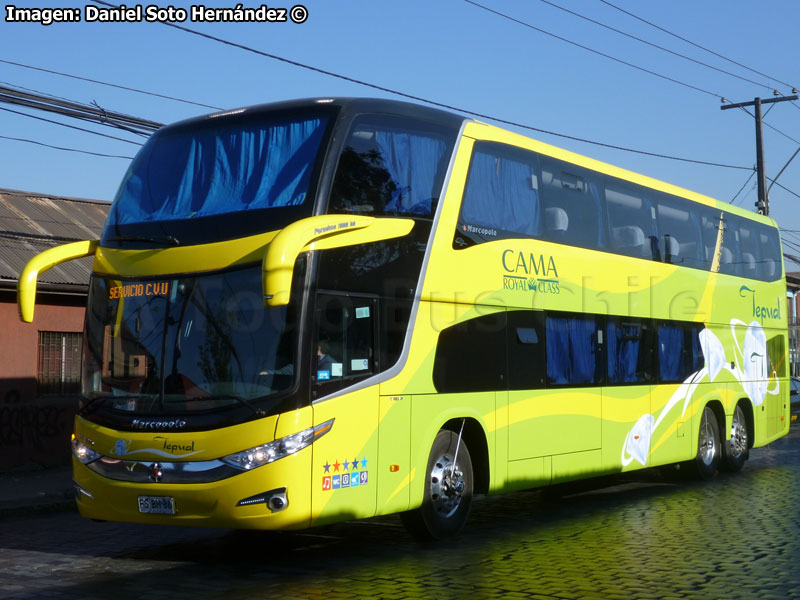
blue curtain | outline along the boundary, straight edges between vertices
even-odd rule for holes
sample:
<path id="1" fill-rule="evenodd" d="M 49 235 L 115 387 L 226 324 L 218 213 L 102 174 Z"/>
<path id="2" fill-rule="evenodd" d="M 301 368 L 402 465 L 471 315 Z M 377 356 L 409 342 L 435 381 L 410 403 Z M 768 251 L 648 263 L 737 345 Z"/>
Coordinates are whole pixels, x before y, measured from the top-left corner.
<path id="1" fill-rule="evenodd" d="M 548 382 L 555 385 L 562 384 L 581 384 L 594 383 L 596 375 L 596 323 L 594 318 L 569 318 L 547 317 L 546 324 L 546 341 Z"/>
<path id="2" fill-rule="evenodd" d="M 461 220 L 466 223 L 531 235 L 539 234 L 539 195 L 532 183 L 537 174 L 536 164 L 528 164 L 476 150 L 472 159 L 461 214 Z"/>
<path id="3" fill-rule="evenodd" d="M 326 125 L 324 118 L 271 125 L 255 124 L 217 129 L 203 129 L 188 133 L 175 133 L 151 138 L 132 165 L 121 188 L 112 211 L 114 222 L 123 224 L 148 221 L 184 219 L 210 216 L 243 210 L 269 208 L 302 204 L 305 200 L 311 174 Z"/>
<path id="4" fill-rule="evenodd" d="M 607 351 L 608 373 L 610 383 L 630 383 L 640 381 L 637 375 L 637 369 L 641 336 L 641 325 L 626 325 L 620 326 L 613 321 L 609 321 L 607 329 Z"/>
<path id="5" fill-rule="evenodd" d="M 659 362 L 660 379 L 664 382 L 678 382 L 684 379 L 683 375 L 682 358 L 684 347 L 684 335 L 682 327 L 667 325 L 663 325 L 658 327 L 658 340 Z"/>
<path id="6" fill-rule="evenodd" d="M 376 139 L 384 164 L 396 186 L 392 199 L 385 207 L 385 211 L 400 214 L 409 214 L 432 215 L 434 207 L 434 196 L 438 197 L 441 190 L 433 190 L 437 172 L 446 149 L 446 144 L 444 140 L 426 135 L 397 131 L 377 131 Z"/>

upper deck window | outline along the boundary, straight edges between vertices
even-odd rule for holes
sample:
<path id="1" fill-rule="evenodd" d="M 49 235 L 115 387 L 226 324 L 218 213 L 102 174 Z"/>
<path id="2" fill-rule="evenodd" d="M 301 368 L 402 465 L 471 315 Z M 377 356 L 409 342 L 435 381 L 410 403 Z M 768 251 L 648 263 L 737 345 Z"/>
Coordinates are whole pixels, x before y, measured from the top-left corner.
<path id="1" fill-rule="evenodd" d="M 311 215 L 313 201 L 309 196 L 329 118 L 318 113 L 297 112 L 214 119 L 208 119 L 200 125 L 180 126 L 156 133 L 138 154 L 125 177 L 110 212 L 103 242 L 169 235 L 184 243 L 217 241 L 282 228 L 287 222 L 270 223 L 273 212 L 264 220 L 252 212 L 305 207 L 301 215 L 291 211 L 294 218 Z M 215 218 L 245 212 L 249 214 L 235 222 L 220 222 Z"/>
<path id="2" fill-rule="evenodd" d="M 456 250 L 495 240 L 513 238 L 543 240 L 565 245 L 603 251 L 648 260 L 764 281 L 775 281 L 781 277 L 781 246 L 777 228 L 675 195 L 507 144 L 487 141 L 475 141 L 453 241 Z"/>
<path id="3" fill-rule="evenodd" d="M 328 213 L 350 212 L 374 216 L 385 215 L 403 215 L 432 217 L 438 202 L 454 142 L 453 132 L 426 122 L 384 115 L 364 115 L 355 119 L 342 150 L 332 190 Z"/>
<path id="4" fill-rule="evenodd" d="M 490 142 L 479 142 L 475 145 L 467 179 L 456 238 L 456 248 L 484 241 L 512 237 L 540 235 L 540 223 L 539 168 L 537 155 L 504 145 Z M 563 220 L 559 214 L 548 215 L 555 229 L 561 228 Z"/>

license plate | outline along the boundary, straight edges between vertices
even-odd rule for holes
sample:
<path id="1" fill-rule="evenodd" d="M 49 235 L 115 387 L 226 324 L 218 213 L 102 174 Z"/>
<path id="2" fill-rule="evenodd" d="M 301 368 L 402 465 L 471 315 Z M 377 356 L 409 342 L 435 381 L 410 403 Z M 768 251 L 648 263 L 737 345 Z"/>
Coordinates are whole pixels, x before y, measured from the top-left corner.
<path id="1" fill-rule="evenodd" d="M 175 514 L 175 505 L 173 497 L 164 497 L 138 496 L 139 513 L 160 514 Z"/>

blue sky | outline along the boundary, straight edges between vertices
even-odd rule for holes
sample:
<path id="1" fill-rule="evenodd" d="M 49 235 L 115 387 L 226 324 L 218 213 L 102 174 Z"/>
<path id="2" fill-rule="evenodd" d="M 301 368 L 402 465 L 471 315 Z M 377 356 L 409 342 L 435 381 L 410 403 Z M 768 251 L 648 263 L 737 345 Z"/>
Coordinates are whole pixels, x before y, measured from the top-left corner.
<path id="1" fill-rule="evenodd" d="M 719 95 L 735 102 L 772 97 L 772 87 L 788 96 L 792 89 L 772 78 L 800 87 L 796 43 L 800 4 L 795 0 L 729 1 L 709 0 L 608 0 L 614 5 L 761 73 L 746 70 L 645 24 L 599 0 L 480 0 L 484 5 L 530 25 L 702 90 L 675 83 L 587 51 L 485 10 L 465 0 L 303 0 L 309 15 L 305 24 L 182 23 L 188 27 L 308 65 L 423 98 L 558 133 L 649 152 L 748 168 L 755 166 L 754 119 L 739 109 L 721 111 Z M 293 98 L 328 96 L 397 96 L 231 47 L 156 23 L 65 23 L 49 25 L 10 23 L 0 20 L 0 59 L 22 63 L 227 108 Z M 62 151 L 0 138 L 0 187 L 68 196 L 111 200 L 129 161 Z M 529 136 L 729 202 L 743 188 L 735 203 L 751 210 L 757 194 L 748 170 L 693 164 L 621 151 L 521 129 Z M 0 82 L 85 102 L 96 102 L 106 109 L 168 123 L 212 110 L 0 63 Z M 138 147 L 0 111 L 0 135 L 108 154 L 132 156 Z M 800 145 L 800 102 L 775 104 L 766 117 L 765 135 L 767 175 L 773 178 Z M 771 213 L 798 248 L 784 248 L 800 256 L 800 196 L 800 160 L 799 156 L 782 175 L 770 193 Z M 754 82 L 716 71 L 646 45 L 557 9 L 554 4 Z M 39 2 L 23 0 L 14 4 L 25 8 L 85 7 L 84 1 Z M 207 7 L 231 8 L 237 3 L 211 0 Z M 105 133 L 136 140 L 135 136 L 89 125 Z M 268 6 L 290 8 L 295 4 L 278 0 Z M 193 3 L 173 2 L 173 6 L 188 7 Z"/>

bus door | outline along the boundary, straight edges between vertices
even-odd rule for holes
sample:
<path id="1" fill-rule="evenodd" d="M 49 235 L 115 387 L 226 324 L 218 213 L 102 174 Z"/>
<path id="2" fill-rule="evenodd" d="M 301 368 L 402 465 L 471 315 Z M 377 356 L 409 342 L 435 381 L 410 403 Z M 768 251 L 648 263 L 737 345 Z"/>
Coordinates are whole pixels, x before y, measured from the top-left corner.
<path id="1" fill-rule="evenodd" d="M 315 427 L 331 421 L 331 430 L 314 443 L 312 474 L 312 522 L 317 523 L 345 518 L 362 518 L 374 515 L 376 504 L 376 477 L 379 403 L 377 386 L 367 385 L 366 380 L 379 370 L 377 343 L 378 322 L 377 299 L 373 297 L 332 292 L 318 294 L 315 301 L 313 343 L 311 360 L 312 402 Z"/>

